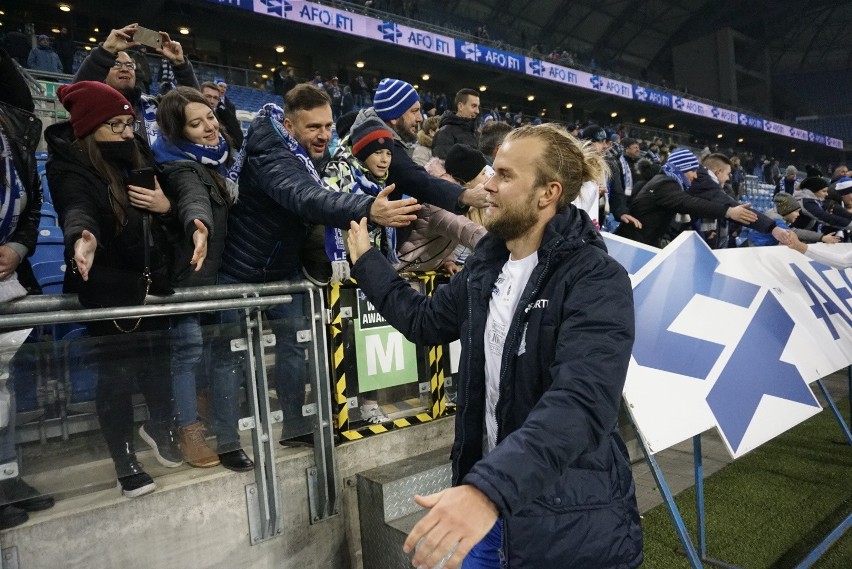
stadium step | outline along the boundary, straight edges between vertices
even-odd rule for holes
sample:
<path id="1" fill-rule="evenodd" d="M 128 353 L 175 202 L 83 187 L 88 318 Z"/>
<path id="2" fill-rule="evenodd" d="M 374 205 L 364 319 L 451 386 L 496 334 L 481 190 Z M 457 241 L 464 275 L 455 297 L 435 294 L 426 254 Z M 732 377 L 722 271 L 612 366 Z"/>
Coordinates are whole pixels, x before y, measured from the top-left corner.
<path id="1" fill-rule="evenodd" d="M 450 487 L 451 481 L 450 446 L 360 473 L 357 477 L 357 483 L 362 549 L 364 566 L 377 569 L 389 569 L 407 566 L 411 562 L 402 550 L 405 537 L 425 513 L 412 499 L 415 494 L 428 495 Z"/>

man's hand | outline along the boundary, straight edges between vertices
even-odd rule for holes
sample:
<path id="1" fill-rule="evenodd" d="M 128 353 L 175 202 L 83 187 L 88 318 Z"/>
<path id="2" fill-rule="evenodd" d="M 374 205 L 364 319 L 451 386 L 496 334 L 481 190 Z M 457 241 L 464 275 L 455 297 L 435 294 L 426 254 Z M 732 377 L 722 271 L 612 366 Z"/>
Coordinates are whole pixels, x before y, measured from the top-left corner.
<path id="1" fill-rule="evenodd" d="M 8 279 L 16 270 L 21 261 L 20 255 L 7 245 L 0 245 L 0 281 Z"/>
<path id="2" fill-rule="evenodd" d="M 155 189 L 150 189 L 132 185 L 128 185 L 128 195 L 130 203 L 135 207 L 153 212 L 153 213 L 162 214 L 168 213 L 171 208 L 171 203 L 162 190 L 157 179 L 155 177 Z"/>
<path id="3" fill-rule="evenodd" d="M 359 224 L 352 220 L 350 223 L 350 229 L 348 233 L 347 240 L 349 258 L 354 265 L 360 257 L 370 249 L 371 245 L 367 225 L 367 218 L 362 218 Z"/>
<path id="4" fill-rule="evenodd" d="M 462 270 L 462 268 L 458 266 L 455 262 L 451 260 L 443 261 L 442 267 L 446 273 L 447 272 L 451 276 L 456 274 Z"/>
<path id="5" fill-rule="evenodd" d="M 485 184 L 481 183 L 473 188 L 465 189 L 459 197 L 459 200 L 462 204 L 477 208 L 483 208 L 488 206 L 488 193 L 485 189 Z"/>
<path id="6" fill-rule="evenodd" d="M 772 229 L 771 233 L 774 238 L 780 243 L 784 245 L 789 245 L 790 241 L 790 235 L 794 235 L 793 231 L 788 231 L 777 226 Z"/>
<path id="7" fill-rule="evenodd" d="M 726 218 L 730 219 L 740 224 L 747 225 L 757 220 L 757 216 L 754 212 L 750 210 L 752 204 L 746 203 L 738 206 L 729 208 L 725 214 Z"/>
<path id="8" fill-rule="evenodd" d="M 89 230 L 84 230 L 80 238 L 77 239 L 74 246 L 74 260 L 77 269 L 83 281 L 87 281 L 89 272 L 90 271 L 94 260 L 95 252 L 97 248 L 97 241 L 94 235 Z"/>
<path id="9" fill-rule="evenodd" d="M 377 195 L 370 209 L 369 216 L 371 221 L 379 225 L 386 227 L 403 227 L 408 225 L 417 218 L 416 214 L 421 208 L 416 199 L 412 198 L 391 201 L 388 197 L 395 189 L 395 183 L 388 186 Z"/>
<path id="10" fill-rule="evenodd" d="M 171 40 L 168 33 L 160 31 L 160 33 L 162 40 L 162 47 L 155 50 L 168 59 L 175 65 L 182 65 L 185 61 L 183 50 L 181 44 L 177 41 Z"/>
<path id="11" fill-rule="evenodd" d="M 636 218 L 628 214 L 624 214 L 620 216 L 620 221 L 623 223 L 630 224 L 634 225 L 637 229 L 642 229 L 642 223 Z"/>
<path id="12" fill-rule="evenodd" d="M 841 237 L 840 237 L 834 233 L 830 233 L 832 234 L 828 234 L 821 236 L 820 242 L 832 244 L 841 242 Z"/>
<path id="13" fill-rule="evenodd" d="M 416 524 L 404 543 L 403 550 L 408 554 L 414 551 L 411 564 L 415 567 L 434 567 L 444 558 L 449 557 L 445 567 L 449 569 L 458 569 L 467 554 L 491 529 L 499 516 L 495 506 L 480 490 L 470 485 L 461 485 L 426 497 L 415 496 L 416 504 L 432 510 Z"/>
<path id="14" fill-rule="evenodd" d="M 807 245 L 803 244 L 799 239 L 797 234 L 790 230 L 788 240 L 786 244 L 788 247 L 799 252 L 799 253 L 804 254 L 807 250 Z"/>
<path id="15" fill-rule="evenodd" d="M 193 233 L 192 238 L 194 246 L 194 251 L 190 263 L 192 265 L 196 265 L 195 272 L 200 271 L 207 254 L 207 250 L 208 230 L 204 224 L 198 219 L 193 219 L 196 229 Z"/>
<path id="16" fill-rule="evenodd" d="M 134 42 L 132 38 L 135 32 L 138 27 L 138 23 L 133 23 L 121 28 L 112 30 L 107 38 L 103 43 L 102 47 L 107 51 L 115 55 L 119 52 L 135 46 L 140 45 L 139 42 Z"/>

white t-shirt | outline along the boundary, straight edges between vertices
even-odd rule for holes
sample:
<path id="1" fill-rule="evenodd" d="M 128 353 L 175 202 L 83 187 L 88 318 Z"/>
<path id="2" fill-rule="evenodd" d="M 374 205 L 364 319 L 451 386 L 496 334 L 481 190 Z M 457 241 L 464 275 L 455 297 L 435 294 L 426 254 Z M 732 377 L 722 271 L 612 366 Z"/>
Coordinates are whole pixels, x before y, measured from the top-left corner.
<path id="1" fill-rule="evenodd" d="M 495 412 L 498 399 L 501 364 L 505 340 L 521 296 L 533 270 L 538 263 L 538 254 L 534 253 L 520 260 L 509 259 L 504 265 L 495 283 L 490 301 L 484 336 L 485 354 L 486 404 L 485 416 L 486 436 L 483 446 L 484 454 L 488 453 L 496 446 L 497 426 Z"/>

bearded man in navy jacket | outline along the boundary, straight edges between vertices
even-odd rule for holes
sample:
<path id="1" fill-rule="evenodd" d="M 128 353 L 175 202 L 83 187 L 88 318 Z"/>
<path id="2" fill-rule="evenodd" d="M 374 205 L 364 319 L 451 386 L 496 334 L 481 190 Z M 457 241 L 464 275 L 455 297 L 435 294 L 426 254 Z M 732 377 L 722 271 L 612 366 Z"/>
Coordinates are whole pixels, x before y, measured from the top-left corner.
<path id="1" fill-rule="evenodd" d="M 461 272 L 431 297 L 420 295 L 399 277 L 377 249 L 371 249 L 364 220 L 350 225 L 349 242 L 354 278 L 383 316 L 412 342 L 437 346 L 460 338 L 462 346 L 455 443 L 452 452 L 453 488 L 414 500 L 429 511 L 409 534 L 404 546 L 415 567 L 434 567 L 447 558 L 446 567 L 485 568 L 539 569 L 549 567 L 610 569 L 635 568 L 643 562 L 642 536 L 628 453 L 617 431 L 617 416 L 634 337 L 634 313 L 631 284 L 625 270 L 611 258 L 588 216 L 571 205 L 585 179 L 599 179 L 606 167 L 601 157 L 553 125 L 525 126 L 508 134 L 494 161 L 495 174 L 484 186 L 489 195 L 485 235 Z"/>

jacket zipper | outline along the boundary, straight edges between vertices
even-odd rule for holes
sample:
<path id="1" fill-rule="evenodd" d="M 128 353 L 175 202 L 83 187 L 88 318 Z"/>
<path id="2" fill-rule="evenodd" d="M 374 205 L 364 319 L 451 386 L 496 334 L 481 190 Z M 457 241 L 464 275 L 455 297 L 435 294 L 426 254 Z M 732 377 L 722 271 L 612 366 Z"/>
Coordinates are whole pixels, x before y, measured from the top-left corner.
<path id="1" fill-rule="evenodd" d="M 468 305 L 468 334 L 467 343 L 468 347 L 466 361 L 466 372 L 463 377 L 470 377 L 471 362 L 472 330 L 472 313 L 473 295 L 471 287 L 471 282 L 470 275 L 467 275 Z M 459 454 L 459 463 L 465 447 L 465 421 L 469 406 L 469 388 L 465 389 L 464 405 L 462 409 L 461 426 L 461 440 Z M 458 484 L 458 473 L 453 473 L 456 480 L 452 481 L 454 485 Z"/>

